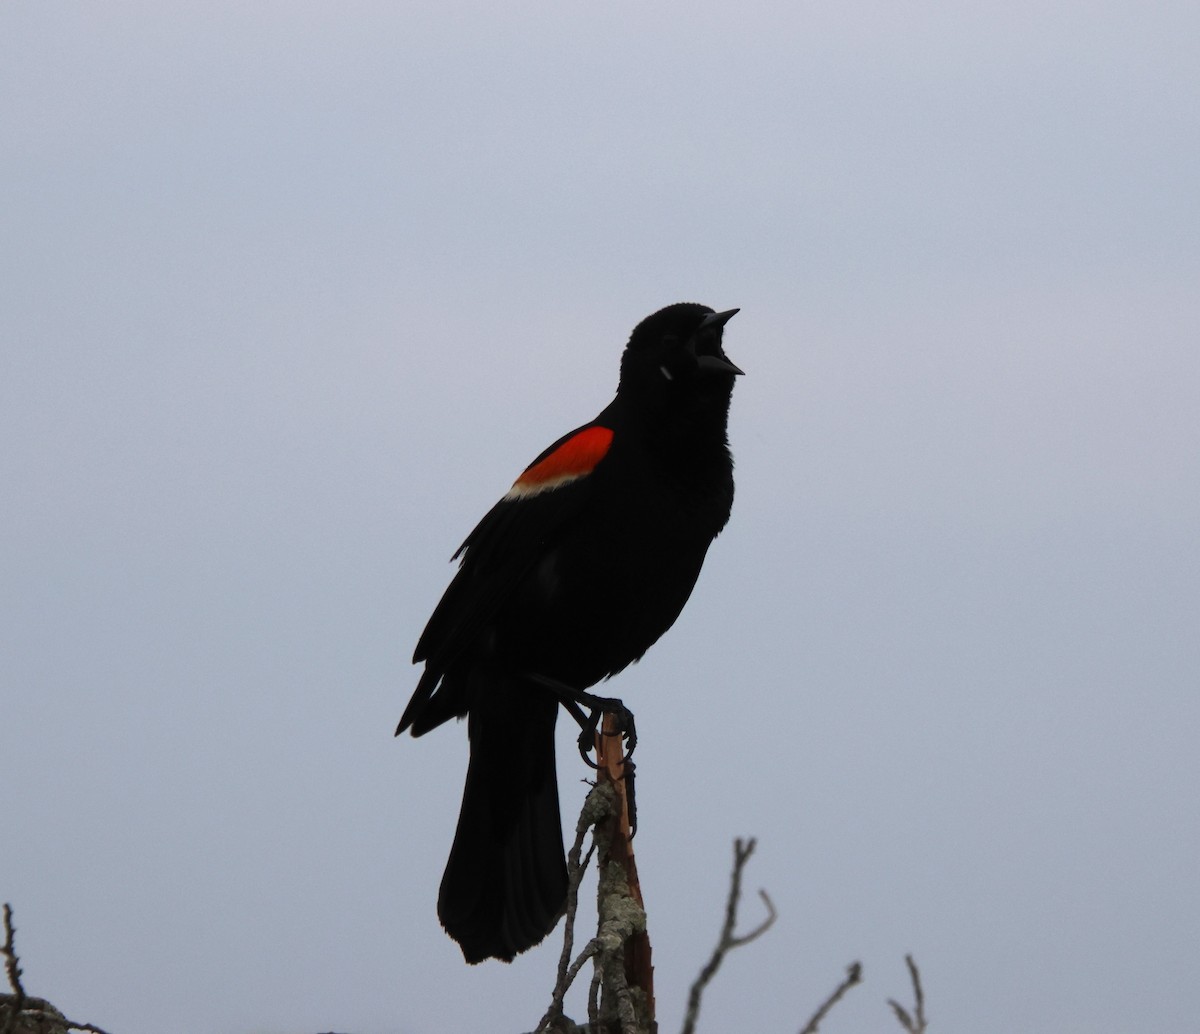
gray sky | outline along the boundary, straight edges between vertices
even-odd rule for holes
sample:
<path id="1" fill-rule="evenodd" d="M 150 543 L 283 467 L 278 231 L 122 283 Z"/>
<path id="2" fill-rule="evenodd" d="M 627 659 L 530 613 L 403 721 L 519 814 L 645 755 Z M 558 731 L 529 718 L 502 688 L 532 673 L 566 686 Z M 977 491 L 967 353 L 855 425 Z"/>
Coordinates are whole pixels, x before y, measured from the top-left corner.
<path id="1" fill-rule="evenodd" d="M 407 660 L 465 533 L 540 449 L 608 402 L 628 331 L 651 310 L 680 299 L 742 309 L 725 341 L 743 369 L 732 407 L 738 500 L 684 617 L 643 662 L 610 684 L 639 714 L 640 868 L 650 911 L 662 1024 L 670 1031 L 718 929 L 733 836 L 760 837 L 747 885 L 770 890 L 781 916 L 768 937 L 731 959 L 708 995 L 703 1030 L 794 1031 L 855 958 L 867 979 L 824 1025 L 831 1034 L 887 1030 L 886 997 L 908 998 L 904 952 L 920 961 L 936 1029 L 974 1034 L 1185 1031 L 1200 1011 L 1200 693 L 1200 299 L 1200 9 L 1190 3 L 523 4 L 519 15 L 492 4 L 5 3 L 0 10 L 0 479 L 1 897 L 16 907 L 28 990 L 117 1033 L 528 1031 L 546 1006 L 559 939 L 515 962 L 467 968 L 433 914 L 465 769 L 462 728 L 395 742 L 390 735 L 417 676 Z M 569 822 L 586 772 L 564 747 L 559 764 Z"/>

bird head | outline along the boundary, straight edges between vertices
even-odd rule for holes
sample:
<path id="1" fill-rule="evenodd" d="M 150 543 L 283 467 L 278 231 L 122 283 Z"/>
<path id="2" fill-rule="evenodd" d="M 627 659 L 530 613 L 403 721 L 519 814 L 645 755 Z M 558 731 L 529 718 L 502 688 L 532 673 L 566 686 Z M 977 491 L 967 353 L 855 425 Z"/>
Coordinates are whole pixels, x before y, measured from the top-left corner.
<path id="1" fill-rule="evenodd" d="M 624 391 L 636 390 L 640 394 L 649 390 L 656 394 L 693 391 L 697 388 L 723 388 L 727 398 L 735 376 L 744 373 L 723 353 L 722 342 L 724 324 L 738 312 L 737 308 L 721 312 L 695 303 L 678 303 L 662 309 L 643 320 L 633 331 L 622 360 L 620 389 Z"/>

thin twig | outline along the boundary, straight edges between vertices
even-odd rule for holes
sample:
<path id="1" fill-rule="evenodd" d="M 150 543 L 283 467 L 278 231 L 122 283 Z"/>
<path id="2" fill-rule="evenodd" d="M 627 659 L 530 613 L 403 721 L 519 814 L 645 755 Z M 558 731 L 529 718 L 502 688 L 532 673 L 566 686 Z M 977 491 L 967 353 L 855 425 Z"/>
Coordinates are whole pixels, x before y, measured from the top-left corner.
<path id="1" fill-rule="evenodd" d="M 895 1000 L 889 999 L 888 1003 L 891 1007 L 901 1025 L 908 1034 L 925 1034 L 927 1027 L 927 1023 L 924 1013 L 924 995 L 918 968 L 911 954 L 904 956 L 914 991 L 915 1005 L 912 1015 Z"/>
<path id="2" fill-rule="evenodd" d="M 801 1030 L 799 1034 L 816 1034 L 820 1023 L 832 1008 L 844 995 L 850 988 L 861 982 L 862 968 L 861 964 L 856 961 L 847 968 L 847 975 L 834 991 L 821 1005 Z"/>
<path id="3" fill-rule="evenodd" d="M 588 795 L 577 821 L 575 841 L 568 855 L 568 889 L 564 925 L 564 940 L 555 984 L 550 1005 L 535 1030 L 534 1034 L 550 1031 L 562 1019 L 565 996 L 584 964 L 598 953 L 599 945 L 593 937 L 575 960 L 571 962 L 574 940 L 574 931 L 580 883 L 595 850 L 595 842 L 583 853 L 583 844 L 589 830 L 610 813 L 613 804 L 611 790 L 601 790 L 597 785 Z"/>
<path id="4" fill-rule="evenodd" d="M 583 964 L 595 951 L 590 943 L 572 965 L 571 956 L 574 945 L 574 928 L 577 909 L 579 884 L 594 852 L 594 844 L 580 861 L 581 840 L 586 829 L 581 822 L 581 831 L 569 856 L 568 867 L 569 876 L 567 901 L 565 914 L 563 947 L 560 956 L 556 983 L 549 1008 L 535 1032 L 547 1029 L 548 1021 L 561 1015 L 564 998 Z"/>
<path id="5" fill-rule="evenodd" d="M 704 990 L 721 965 L 728 951 L 746 944 L 760 936 L 773 924 L 777 916 L 776 910 L 766 892 L 760 889 L 759 894 L 768 911 L 767 918 L 754 929 L 745 935 L 734 935 L 741 890 L 741 881 L 743 870 L 756 845 L 754 837 L 745 842 L 739 838 L 734 842 L 734 858 L 723 926 L 716 946 L 710 958 L 691 986 L 682 1034 L 694 1034 L 695 1027 Z"/>
<path id="6" fill-rule="evenodd" d="M 13 993 L 7 1018 L 5 1022 L 3 1034 L 10 1034 L 15 1028 L 17 1018 L 24 1008 L 26 994 L 20 979 L 22 972 L 15 949 L 15 932 L 12 920 L 12 911 L 9 903 L 4 903 L 3 908 L 3 921 L 5 936 L 3 950 L 8 981 Z"/>
<path id="7" fill-rule="evenodd" d="M 8 1011 L 2 1034 L 12 1034 L 16 1029 L 17 1018 L 21 1017 L 43 1024 L 52 1023 L 64 1028 L 98 1034 L 107 1034 L 103 1029 L 91 1024 L 77 1023 L 66 1018 L 48 1002 L 39 998 L 28 998 L 20 979 L 22 973 L 15 947 L 15 928 L 12 922 L 12 908 L 6 902 L 3 906 L 4 945 L 2 949 L 8 981 L 13 993 L 5 1005 Z"/>
<path id="8" fill-rule="evenodd" d="M 83 1024 L 72 1021 L 65 1017 L 54 1007 L 48 1002 L 37 1008 L 27 1007 L 20 1016 L 42 1026 L 38 1029 L 52 1029 L 56 1026 L 63 1029 L 87 1032 L 91 1034 L 108 1034 L 103 1029 L 92 1024 Z M 28 998 L 28 1002 L 42 1002 L 42 999 Z"/>
<path id="9" fill-rule="evenodd" d="M 600 1030 L 600 1006 L 599 1001 L 600 989 L 604 971 L 599 954 L 593 958 L 593 973 L 589 985 L 588 1007 L 589 1029 L 595 1031 Z"/>

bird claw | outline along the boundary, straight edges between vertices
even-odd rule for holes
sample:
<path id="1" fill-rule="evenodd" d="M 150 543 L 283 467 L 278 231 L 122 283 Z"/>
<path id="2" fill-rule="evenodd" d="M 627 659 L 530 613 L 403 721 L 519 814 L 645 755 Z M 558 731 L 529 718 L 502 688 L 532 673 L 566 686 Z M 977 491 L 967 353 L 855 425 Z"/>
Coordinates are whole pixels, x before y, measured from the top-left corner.
<path id="1" fill-rule="evenodd" d="M 630 764 L 637 742 L 636 728 L 633 712 L 618 698 L 600 697 L 584 691 L 578 690 L 558 681 L 530 671 L 527 676 L 552 693 L 564 706 L 582 729 L 578 739 L 578 746 L 582 759 L 593 769 L 599 767 L 588 756 L 594 746 L 602 715 L 609 712 L 616 717 L 616 734 L 623 738 L 626 752 L 622 760 L 622 764 Z"/>
<path id="2" fill-rule="evenodd" d="M 635 791 L 635 780 L 636 766 L 627 754 L 624 764 L 623 778 L 625 783 L 626 799 L 630 825 L 629 840 L 633 839 L 637 831 L 637 815 Z"/>
<path id="3" fill-rule="evenodd" d="M 638 742 L 634 714 L 617 698 L 596 698 L 597 702 L 590 714 L 587 728 L 580 734 L 580 747 L 583 751 L 585 738 L 593 745 L 601 716 L 606 713 L 614 715 L 616 720 L 614 732 L 601 731 L 601 735 L 620 737 L 624 742 L 625 751 L 620 764 L 632 764 L 632 756 Z"/>
<path id="4" fill-rule="evenodd" d="M 617 727 L 615 735 L 622 737 L 626 751 L 621 764 L 632 765 L 632 757 L 638 742 L 634 714 L 620 700 L 612 699 L 609 703 L 616 706 L 607 710 L 617 716 Z"/>
<path id="5" fill-rule="evenodd" d="M 579 734 L 577 744 L 580 755 L 585 764 L 595 770 L 599 770 L 599 765 L 591 759 L 589 755 L 594 746 L 595 735 L 594 730 L 586 728 Z"/>
<path id="6" fill-rule="evenodd" d="M 625 753 L 620 762 L 624 765 L 632 765 L 632 756 L 637 744 L 636 726 L 633 713 L 618 700 L 606 699 L 603 707 L 593 708 L 587 716 L 580 716 L 581 731 L 577 743 L 580 754 L 587 765 L 595 770 L 598 766 L 589 756 L 594 747 L 601 716 L 605 713 L 611 713 L 617 716 L 617 727 L 615 732 L 601 732 L 600 735 L 621 737 L 625 743 Z"/>

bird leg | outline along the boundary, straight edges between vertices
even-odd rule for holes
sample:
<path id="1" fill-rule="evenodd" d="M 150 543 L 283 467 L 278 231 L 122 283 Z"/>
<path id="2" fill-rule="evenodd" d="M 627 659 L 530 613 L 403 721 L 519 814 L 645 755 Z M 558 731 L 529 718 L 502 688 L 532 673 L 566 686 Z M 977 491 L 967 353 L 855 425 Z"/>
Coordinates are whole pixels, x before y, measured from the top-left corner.
<path id="1" fill-rule="evenodd" d="M 617 698 L 602 697 L 572 687 L 557 680 L 530 671 L 526 676 L 549 691 L 567 710 L 580 726 L 581 730 L 578 740 L 579 751 L 584 761 L 592 768 L 597 767 L 587 755 L 593 748 L 601 717 L 606 712 L 616 715 L 618 734 L 624 738 L 626 745 L 626 760 L 631 757 L 637 744 L 636 728 L 633 713 Z"/>

